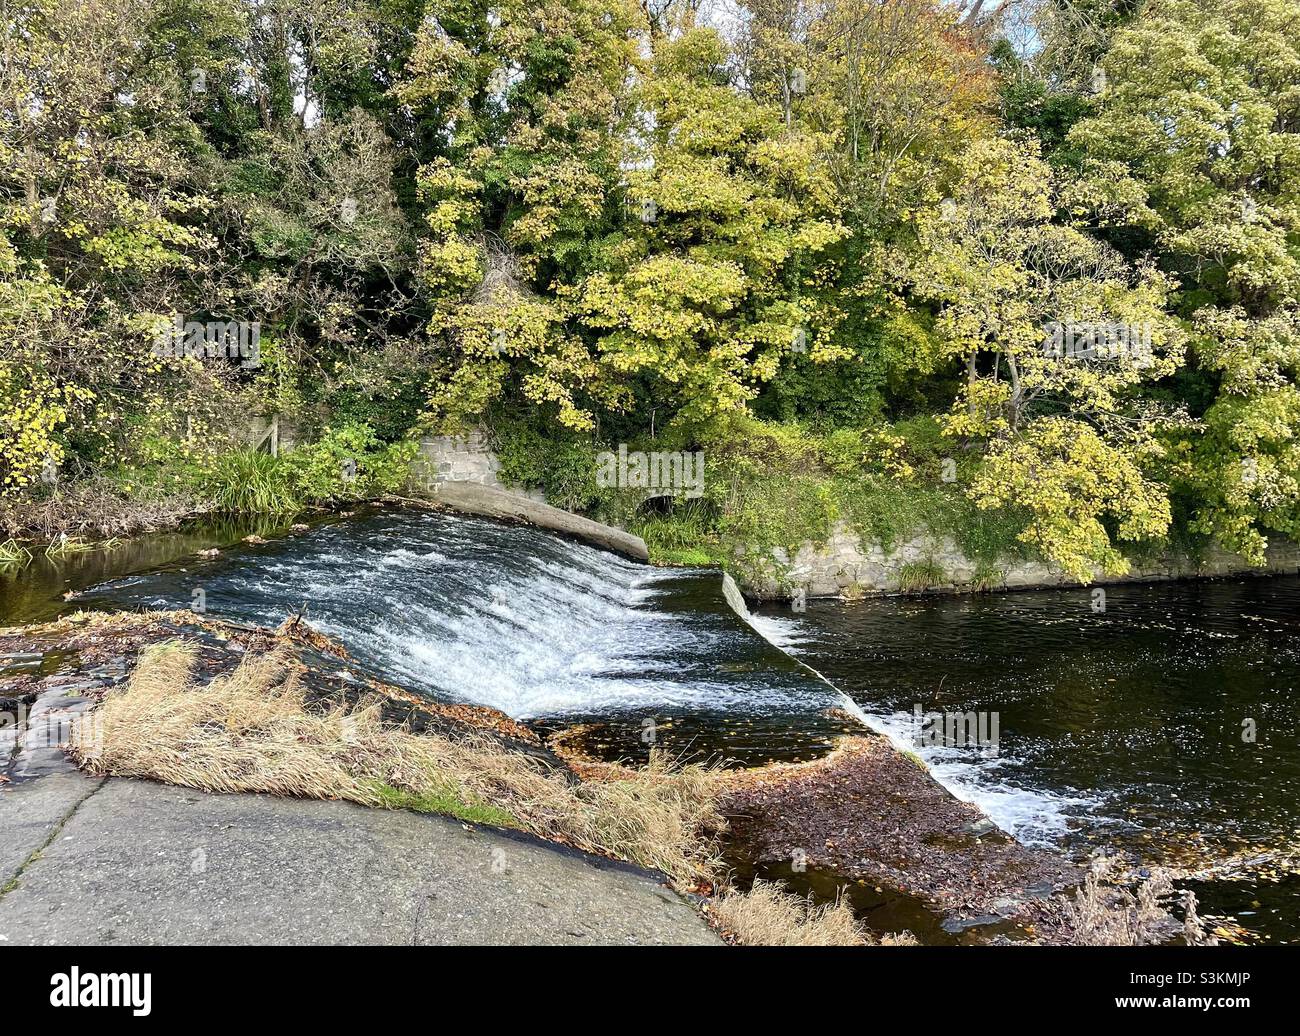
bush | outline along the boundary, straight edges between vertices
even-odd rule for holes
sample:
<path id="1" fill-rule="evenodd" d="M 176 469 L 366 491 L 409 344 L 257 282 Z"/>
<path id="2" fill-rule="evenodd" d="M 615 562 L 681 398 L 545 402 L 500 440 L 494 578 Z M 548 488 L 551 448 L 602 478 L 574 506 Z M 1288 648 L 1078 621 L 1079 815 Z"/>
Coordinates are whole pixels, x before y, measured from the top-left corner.
<path id="1" fill-rule="evenodd" d="M 284 514 L 312 505 L 364 500 L 400 489 L 407 482 L 410 460 L 418 447 L 413 440 L 385 446 L 367 425 L 349 424 L 327 429 L 319 439 L 278 457 L 250 448 L 235 450 L 211 461 L 202 480 L 203 489 L 212 497 L 216 509 L 226 512 Z"/>
<path id="2" fill-rule="evenodd" d="M 554 423 L 542 427 L 540 419 L 505 416 L 494 419 L 491 434 L 492 443 L 501 465 L 500 475 L 505 482 L 530 489 L 542 488 L 553 505 L 572 511 L 589 511 L 598 505 L 607 495 L 596 482 L 596 455 L 603 447 L 589 436 L 563 431 Z"/>
<path id="3" fill-rule="evenodd" d="M 333 428 L 327 428 L 317 441 L 297 448 L 286 455 L 287 475 L 296 497 L 310 503 L 322 503 L 363 500 L 400 489 L 408 479 L 410 462 L 419 446 L 413 439 L 385 446 L 367 424 L 349 423 Z"/>
<path id="4" fill-rule="evenodd" d="M 295 489 L 286 460 L 251 448 L 244 448 L 219 456 L 212 462 L 202 480 L 204 490 L 212 499 L 216 509 L 234 513 L 291 513 L 301 507 L 301 500 Z"/>

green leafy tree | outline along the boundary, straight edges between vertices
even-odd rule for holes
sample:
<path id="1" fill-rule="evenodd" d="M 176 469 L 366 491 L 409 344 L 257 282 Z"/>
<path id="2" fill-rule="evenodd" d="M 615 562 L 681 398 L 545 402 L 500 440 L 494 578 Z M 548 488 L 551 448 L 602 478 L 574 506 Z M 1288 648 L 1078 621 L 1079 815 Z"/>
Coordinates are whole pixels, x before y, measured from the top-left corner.
<path id="1" fill-rule="evenodd" d="M 836 195 L 823 150 L 826 140 L 786 126 L 777 109 L 757 103 L 732 89 L 723 75 L 728 52 L 714 31 L 696 29 L 657 44 L 653 65 L 637 98 L 647 130 L 632 146 L 626 190 L 635 218 L 610 245 L 610 270 L 595 273 L 582 284 L 577 300 L 584 326 L 595 333 L 601 368 L 616 376 L 646 378 L 656 399 L 686 422 L 700 422 L 744 406 L 793 351 L 805 349 L 826 360 L 844 354 L 832 341 L 835 315 L 817 306 L 822 253 L 848 233 L 836 217 Z"/>
<path id="2" fill-rule="evenodd" d="M 1097 114 L 1075 126 L 1070 137 L 1088 156 L 1075 203 L 1103 229 L 1149 241 L 1180 284 L 1179 310 L 1195 322 L 1195 370 L 1215 391 L 1199 434 L 1186 441 L 1186 484 L 1198 529 L 1261 561 L 1269 530 L 1293 536 L 1300 532 L 1300 399 L 1296 379 L 1300 365 L 1300 119 L 1300 4 L 1295 0 L 1155 0 L 1129 27 L 1118 33 L 1102 61 L 1107 83 Z"/>
<path id="3" fill-rule="evenodd" d="M 1182 360 L 1182 332 L 1163 310 L 1171 283 L 1149 264 L 1132 265 L 1111 247 L 1057 217 L 1060 201 L 1050 168 L 1039 157 L 1035 143 L 993 139 L 973 144 L 951 202 L 922 217 L 920 235 L 924 250 L 910 273 L 913 291 L 939 305 L 937 328 L 966 369 L 965 386 L 945 425 L 950 436 L 988 441 L 990 452 L 971 490 L 982 507 L 1021 507 L 1033 516 L 1023 539 L 1081 581 L 1090 578 L 1092 565 L 1117 573 L 1128 567 L 1111 540 L 1151 539 L 1166 533 L 1171 516 L 1167 495 L 1154 476 L 1153 463 L 1163 456 L 1159 434 L 1176 424 L 1177 415 L 1139 394 L 1138 389 L 1176 371 Z M 1068 338 L 1076 327 L 1085 343 L 1081 353 Z"/>

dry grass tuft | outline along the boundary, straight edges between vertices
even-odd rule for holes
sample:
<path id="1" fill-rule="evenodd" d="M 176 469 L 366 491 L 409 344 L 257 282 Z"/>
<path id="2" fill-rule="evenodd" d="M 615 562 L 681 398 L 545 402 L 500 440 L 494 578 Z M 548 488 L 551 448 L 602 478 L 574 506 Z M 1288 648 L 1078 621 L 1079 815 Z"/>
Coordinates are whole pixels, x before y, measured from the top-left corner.
<path id="1" fill-rule="evenodd" d="M 872 941 L 861 924 L 856 920 L 847 901 L 842 899 L 832 905 L 817 906 L 810 900 L 785 892 L 776 883 L 756 881 L 748 893 L 732 891 L 722 896 L 710 910 L 725 931 L 732 935 L 737 944 L 749 946 L 856 946 L 871 945 Z M 915 945 L 915 939 L 908 933 L 884 937 L 882 945 Z"/>
<path id="2" fill-rule="evenodd" d="M 296 654 L 286 646 L 246 657 L 235 670 L 204 685 L 194 680 L 195 648 L 172 640 L 145 650 L 125 690 L 109 696 L 93 714 L 94 735 L 74 751 L 85 768 L 96 773 L 153 779 L 214 792 L 260 792 L 290 796 L 345 799 L 372 806 L 411 806 L 449 812 L 479 822 L 506 824 L 592 852 L 659 869 L 682 881 L 710 876 L 717 866 L 715 834 L 724 824 L 715 807 L 716 783 L 709 771 L 697 766 L 673 767 L 656 755 L 647 768 L 607 782 L 574 784 L 565 770 L 550 767 L 544 759 L 509 750 L 485 734 L 455 739 L 385 726 L 377 699 L 352 708 L 314 709 L 306 706 Z"/>
<path id="3" fill-rule="evenodd" d="M 1115 858 L 1099 854 L 1093 858 L 1088 874 L 1073 899 L 1064 901 L 1064 913 L 1073 930 L 1071 942 L 1078 945 L 1140 946 L 1163 943 L 1179 933 L 1191 945 L 1214 945 L 1218 940 L 1206 933 L 1198 915 L 1195 895 L 1189 891 L 1179 893 L 1174 889 L 1169 873 L 1156 869 L 1132 891 L 1110 882 L 1117 866 Z M 1185 910 L 1185 922 L 1180 927 L 1168 910 L 1172 902 L 1180 894 Z"/>

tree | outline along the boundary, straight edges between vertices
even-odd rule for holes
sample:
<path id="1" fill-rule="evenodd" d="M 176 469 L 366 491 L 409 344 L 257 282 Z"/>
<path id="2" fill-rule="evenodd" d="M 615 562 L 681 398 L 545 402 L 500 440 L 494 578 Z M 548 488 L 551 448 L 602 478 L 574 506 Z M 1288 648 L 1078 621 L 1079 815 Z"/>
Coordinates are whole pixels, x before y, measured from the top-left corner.
<path id="1" fill-rule="evenodd" d="M 817 305 L 822 252 L 848 234 L 836 217 L 836 195 L 824 153 L 826 139 L 787 127 L 779 110 L 752 100 L 732 89 L 724 76 L 727 49 L 713 30 L 695 29 L 656 44 L 653 65 L 637 98 L 645 133 L 633 141 L 626 190 L 634 216 L 611 244 L 609 269 L 587 277 L 576 297 L 584 328 L 595 333 L 601 368 L 616 377 L 645 377 L 655 398 L 686 422 L 702 422 L 744 406 L 793 351 L 808 348 L 823 359 L 842 354 L 833 343 L 834 314 Z"/>
<path id="2" fill-rule="evenodd" d="M 1300 4 L 1293 0 L 1157 0 L 1115 38 L 1102 63 L 1108 81 L 1097 114 L 1075 126 L 1070 139 L 1087 153 L 1079 202 L 1101 228 L 1155 245 L 1162 265 L 1179 279 L 1179 310 L 1195 322 L 1196 375 L 1210 384 L 1212 396 L 1200 433 L 1186 442 L 1185 491 L 1191 496 L 1195 527 L 1261 562 L 1269 530 L 1294 535 L 1300 530 L 1300 427 L 1297 423 L 1300 325 L 1300 67 Z"/>
<path id="3" fill-rule="evenodd" d="M 33 433 L 4 458 L 6 490 L 27 484 L 35 466 L 63 461 L 71 436 L 87 456 L 106 452 L 124 440 L 125 409 L 149 397 L 154 365 L 148 356 L 153 328 L 210 260 L 213 239 L 202 227 L 213 200 L 193 173 L 193 133 L 187 117 L 182 72 L 165 52 L 139 44 L 175 14 L 168 0 L 38 0 L 6 11 L 5 57 L 0 77 L 0 359 L 4 366 L 4 424 L 29 423 Z"/>
<path id="4" fill-rule="evenodd" d="M 909 276 L 914 292 L 938 305 L 938 329 L 968 373 L 964 388 L 945 425 L 950 436 L 989 441 L 989 455 L 970 492 L 980 507 L 1024 507 L 1032 517 L 1024 539 L 1069 574 L 1086 581 L 1094 564 L 1114 573 L 1128 568 L 1102 521 L 1109 521 L 1117 540 L 1155 538 L 1167 532 L 1171 512 L 1165 493 L 1154 480 L 1152 466 L 1163 454 L 1158 433 L 1176 424 L 1177 415 L 1138 395 L 1138 389 L 1173 373 L 1181 363 L 1183 333 L 1163 310 L 1171 284 L 1149 264 L 1129 264 L 1112 248 L 1057 217 L 1061 191 L 1032 141 L 988 140 L 972 145 L 951 201 L 921 218 L 922 251 Z"/>
<path id="5" fill-rule="evenodd" d="M 444 154 L 425 164 L 419 178 L 429 234 L 422 248 L 422 279 L 435 307 L 429 333 L 444 347 L 430 393 L 434 420 L 454 420 L 477 413 L 509 389 L 538 404 L 554 405 L 566 426 L 587 427 L 592 422 L 584 398 L 608 398 L 588 349 L 569 325 L 570 312 L 559 289 L 575 282 L 598 261 L 605 236 L 621 223 L 621 141 L 629 126 L 628 83 L 639 63 L 637 35 L 646 29 L 639 8 L 622 0 L 585 0 L 581 3 L 503 4 L 491 13 L 454 4 L 431 4 L 412 61 L 412 74 L 399 93 L 416 110 L 439 113 L 453 129 L 444 142 Z"/>

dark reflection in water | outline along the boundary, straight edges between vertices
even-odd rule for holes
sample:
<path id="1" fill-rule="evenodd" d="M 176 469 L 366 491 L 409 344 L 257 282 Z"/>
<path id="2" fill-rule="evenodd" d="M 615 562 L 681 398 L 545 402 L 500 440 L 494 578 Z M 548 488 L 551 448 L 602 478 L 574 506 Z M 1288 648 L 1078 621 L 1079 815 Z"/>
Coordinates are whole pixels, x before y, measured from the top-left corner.
<path id="1" fill-rule="evenodd" d="M 1115 845 L 1143 862 L 1214 873 L 1194 886 L 1210 913 L 1227 915 L 1275 942 L 1300 937 L 1300 888 L 1290 856 L 1300 833 L 1300 578 L 1107 588 L 1105 613 L 1095 613 L 1088 589 L 959 598 L 891 599 L 858 604 L 812 602 L 804 615 L 768 607 L 754 623 L 853 696 L 879 727 L 906 743 L 912 710 L 999 713 L 999 752 L 991 759 L 963 749 L 922 751 L 937 777 L 1025 841 L 1059 845 L 1074 852 Z M 643 759 L 653 743 L 681 756 L 747 763 L 816 756 L 846 727 L 825 713 L 841 696 L 759 636 L 723 602 L 716 572 L 654 570 L 535 530 L 440 514 L 381 511 L 320 519 L 308 531 L 286 536 L 285 523 L 205 523 L 57 561 L 42 558 L 20 571 L 0 568 L 0 623 L 40 621 L 78 607 L 189 607 L 200 588 L 214 617 L 273 624 L 306 605 L 309 619 L 348 646 L 359 668 L 434 698 L 485 703 L 549 729 L 591 723 L 583 742 L 604 758 Z M 912 909 L 858 890 L 863 913 L 881 912 L 879 931 Z M 252 532 L 272 541 L 258 546 L 238 542 Z M 220 556 L 200 559 L 197 551 L 215 546 Z"/>
<path id="2" fill-rule="evenodd" d="M 0 565 L 0 624 L 11 625 L 46 621 L 79 606 L 80 601 L 65 602 L 63 595 L 136 573 L 143 573 L 168 565 L 197 561 L 197 551 L 213 548 L 223 549 L 238 544 L 245 536 L 258 535 L 266 539 L 286 534 L 292 519 L 250 518 L 205 519 L 188 523 L 180 529 L 101 543 L 87 550 L 51 557 L 37 549 L 31 562 L 25 565 Z M 188 606 L 189 600 L 173 602 L 173 607 Z"/>
<path id="3" fill-rule="evenodd" d="M 1220 879 L 1195 885 L 1208 911 L 1227 913 L 1278 942 L 1300 934 L 1300 886 L 1291 861 L 1300 826 L 1300 578 L 1108 587 L 1104 613 L 1094 612 L 1088 589 L 953 598 L 890 599 L 852 605 L 813 603 L 785 629 L 802 657 L 848 693 L 901 741 L 913 736 L 913 710 L 998 712 L 1001 742 L 995 759 L 968 748 L 921 752 L 939 776 L 1022 838 L 1074 847 L 1119 846 L 1146 862 L 1197 871 L 1213 867 Z"/>

